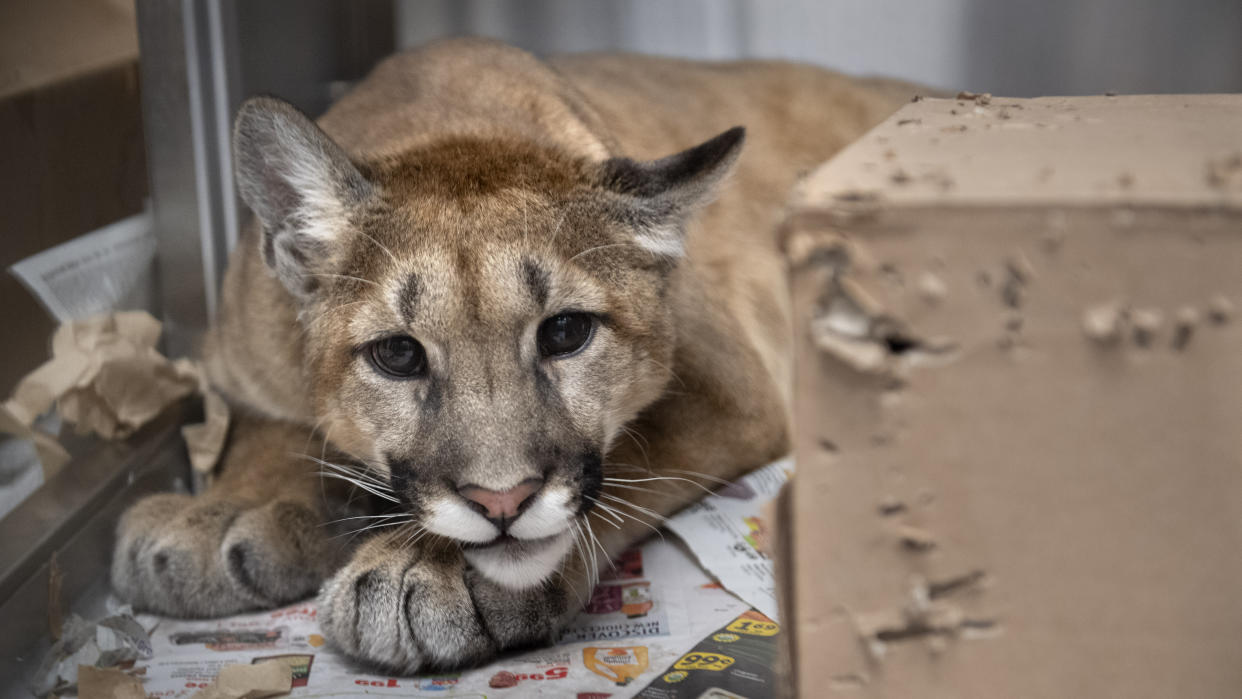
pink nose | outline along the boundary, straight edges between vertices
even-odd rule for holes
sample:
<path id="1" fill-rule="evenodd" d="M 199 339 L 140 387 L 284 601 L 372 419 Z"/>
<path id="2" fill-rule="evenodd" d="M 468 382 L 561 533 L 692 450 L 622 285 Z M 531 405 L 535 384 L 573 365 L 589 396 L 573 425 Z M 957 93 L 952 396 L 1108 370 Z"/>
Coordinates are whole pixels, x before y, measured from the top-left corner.
<path id="1" fill-rule="evenodd" d="M 494 491 L 474 485 L 467 485 L 457 488 L 460 495 L 478 506 L 480 513 L 490 520 L 509 520 L 518 516 L 524 503 L 544 485 L 542 479 L 531 478 L 506 491 Z"/>

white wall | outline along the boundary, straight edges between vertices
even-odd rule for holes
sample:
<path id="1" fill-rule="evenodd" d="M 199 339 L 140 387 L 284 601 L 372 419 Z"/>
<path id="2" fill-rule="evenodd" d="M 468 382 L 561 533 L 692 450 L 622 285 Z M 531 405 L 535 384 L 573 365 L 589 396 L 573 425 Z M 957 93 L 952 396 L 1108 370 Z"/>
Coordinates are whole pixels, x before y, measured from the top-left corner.
<path id="1" fill-rule="evenodd" d="M 859 74 L 885 74 L 952 89 L 962 88 L 1018 96 L 1120 92 L 1242 92 L 1242 0 L 397 0 L 398 46 L 413 46 L 435 37 L 467 33 L 497 37 L 538 52 L 625 50 L 700 58 L 771 57 L 804 60 Z"/>

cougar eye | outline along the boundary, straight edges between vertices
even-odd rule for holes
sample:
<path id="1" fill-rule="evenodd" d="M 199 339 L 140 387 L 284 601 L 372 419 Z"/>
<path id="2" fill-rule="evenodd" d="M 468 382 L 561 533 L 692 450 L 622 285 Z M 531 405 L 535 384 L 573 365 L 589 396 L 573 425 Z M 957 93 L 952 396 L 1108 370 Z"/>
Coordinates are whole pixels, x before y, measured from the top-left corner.
<path id="1" fill-rule="evenodd" d="M 591 338 L 594 327 L 594 319 L 592 315 L 585 313 L 570 312 L 550 317 L 543 321 L 538 329 L 537 342 L 540 353 L 544 357 L 564 356 L 574 353 L 586 345 Z"/>
<path id="2" fill-rule="evenodd" d="M 370 343 L 369 356 L 372 365 L 385 374 L 398 378 L 410 378 L 425 374 L 427 362 L 425 350 L 419 342 L 409 336 L 393 336 Z"/>

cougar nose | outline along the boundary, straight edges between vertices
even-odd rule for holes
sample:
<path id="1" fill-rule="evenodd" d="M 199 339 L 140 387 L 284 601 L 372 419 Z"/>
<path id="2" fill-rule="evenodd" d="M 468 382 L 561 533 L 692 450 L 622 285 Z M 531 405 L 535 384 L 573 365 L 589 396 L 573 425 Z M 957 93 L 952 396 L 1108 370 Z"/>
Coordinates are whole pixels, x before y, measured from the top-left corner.
<path id="1" fill-rule="evenodd" d="M 475 510 L 494 523 L 503 531 L 509 522 L 516 518 L 543 485 L 543 479 L 531 478 L 520 483 L 513 488 L 505 491 L 490 490 L 473 484 L 468 484 L 458 488 L 458 493 L 471 503 Z"/>

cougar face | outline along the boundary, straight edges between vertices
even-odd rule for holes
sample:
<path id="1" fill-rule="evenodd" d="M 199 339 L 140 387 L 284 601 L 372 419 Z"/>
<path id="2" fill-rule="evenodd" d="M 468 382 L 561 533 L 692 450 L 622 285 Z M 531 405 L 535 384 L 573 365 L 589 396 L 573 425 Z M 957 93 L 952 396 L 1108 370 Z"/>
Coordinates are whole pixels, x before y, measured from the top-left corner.
<path id="1" fill-rule="evenodd" d="M 459 541 L 471 563 L 488 577 L 517 589 L 545 580 L 572 545 L 574 523 L 596 504 L 609 448 L 637 414 L 660 396 L 670 376 L 676 329 L 664 295 L 677 274 L 685 220 L 729 170 L 740 149 L 743 133 L 737 128 L 673 157 L 646 163 L 617 158 L 597 161 L 524 140 L 452 138 L 373 162 L 354 163 L 311 122 L 283 102 L 262 98 L 243 105 L 234 137 L 242 196 L 261 220 L 264 259 L 297 302 L 305 332 L 305 362 L 318 417 L 326 438 L 373 469 L 376 491 L 410 514 L 420 532 Z"/>

